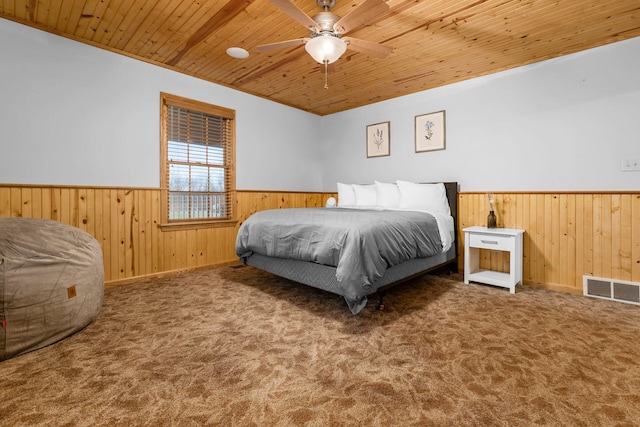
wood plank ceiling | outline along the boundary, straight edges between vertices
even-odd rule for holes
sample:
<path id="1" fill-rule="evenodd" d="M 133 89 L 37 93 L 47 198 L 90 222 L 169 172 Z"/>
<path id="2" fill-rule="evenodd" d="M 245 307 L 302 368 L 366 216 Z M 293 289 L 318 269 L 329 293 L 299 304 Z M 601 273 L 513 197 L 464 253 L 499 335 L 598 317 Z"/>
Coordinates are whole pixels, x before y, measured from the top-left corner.
<path id="1" fill-rule="evenodd" d="M 258 53 L 256 46 L 309 36 L 306 29 L 266 0 L 0 0 L 0 17 L 139 59 L 317 114 L 325 115 L 551 58 L 634 37 L 640 36 L 640 0 L 388 0 L 389 11 L 352 30 L 348 36 L 392 46 L 394 53 L 383 59 L 348 50 L 331 68 L 328 75 L 328 89 L 324 88 L 324 70 L 306 52 L 303 45 Z M 365 0 L 338 0 L 330 11 L 342 17 Z M 291 0 L 310 17 L 321 11 L 314 0 Z M 248 59 L 234 59 L 225 54 L 228 47 L 241 47 L 251 53 Z"/>

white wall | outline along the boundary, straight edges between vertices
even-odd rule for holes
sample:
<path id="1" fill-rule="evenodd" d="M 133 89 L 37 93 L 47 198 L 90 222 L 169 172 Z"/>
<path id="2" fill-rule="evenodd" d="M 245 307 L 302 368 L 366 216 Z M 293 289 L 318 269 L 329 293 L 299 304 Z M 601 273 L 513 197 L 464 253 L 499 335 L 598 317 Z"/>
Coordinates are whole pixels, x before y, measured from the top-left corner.
<path id="1" fill-rule="evenodd" d="M 321 117 L 139 61 L 0 19 L 0 183 L 159 187 L 159 92 L 167 92 L 237 110 L 237 188 L 267 190 L 335 191 L 337 181 L 352 182 L 392 181 L 399 179 L 420 181 L 457 180 L 463 191 L 535 190 L 640 190 L 640 172 L 620 172 L 623 158 L 640 159 L 640 137 L 637 129 L 640 116 L 640 37 L 567 56 L 331 115 Z M 414 153 L 414 116 L 444 109 L 446 113 L 446 151 Z M 391 156 L 366 159 L 365 126 L 385 121 L 391 121 Z"/>
<path id="2" fill-rule="evenodd" d="M 319 151 L 320 117 L 260 98 L 24 26 L 0 18 L 0 183 L 105 186 L 158 187 L 160 179 L 159 164 L 160 91 L 236 109 L 237 125 L 237 189 L 321 191 L 322 166 Z"/>
<path id="3" fill-rule="evenodd" d="M 459 182 L 463 191 L 535 190 L 640 190 L 640 172 L 620 172 L 623 158 L 640 159 L 640 37 L 571 55 L 323 117 L 322 122 L 322 141 L 324 161 L 323 184 L 325 190 L 335 190 L 337 181 L 365 183 L 375 180 L 392 181 L 399 179 L 421 181 L 450 180 Z M 446 151 L 414 153 L 414 116 L 446 109 Z M 390 157 L 366 158 L 365 145 L 366 125 L 390 121 L 391 153 Z"/>

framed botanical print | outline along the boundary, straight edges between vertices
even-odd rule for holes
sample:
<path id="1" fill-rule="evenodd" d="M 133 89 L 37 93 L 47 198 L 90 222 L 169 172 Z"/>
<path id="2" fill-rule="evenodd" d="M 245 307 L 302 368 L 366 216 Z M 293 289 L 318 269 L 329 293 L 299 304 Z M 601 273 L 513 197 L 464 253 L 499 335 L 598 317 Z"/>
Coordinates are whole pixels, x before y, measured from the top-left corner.
<path id="1" fill-rule="evenodd" d="M 421 152 L 432 151 L 445 149 L 445 110 L 417 116 L 415 116 L 415 152 Z"/>
<path id="2" fill-rule="evenodd" d="M 366 126 L 366 150 L 368 158 L 373 157 L 390 156 L 390 122 L 385 122 Z"/>

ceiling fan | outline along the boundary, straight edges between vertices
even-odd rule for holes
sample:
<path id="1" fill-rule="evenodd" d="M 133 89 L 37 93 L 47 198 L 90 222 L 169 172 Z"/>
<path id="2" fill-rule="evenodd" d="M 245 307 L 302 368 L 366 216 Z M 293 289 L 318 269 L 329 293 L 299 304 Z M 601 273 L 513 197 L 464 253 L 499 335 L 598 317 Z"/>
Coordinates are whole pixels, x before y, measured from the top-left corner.
<path id="1" fill-rule="evenodd" d="M 366 0 L 342 18 L 329 11 L 336 4 L 336 0 L 316 0 L 318 6 L 324 10 L 311 17 L 289 0 L 268 0 L 275 6 L 308 29 L 310 37 L 301 38 L 258 46 L 257 51 L 266 51 L 304 44 L 306 50 L 315 61 L 326 66 L 336 61 L 348 49 L 383 58 L 388 56 L 394 48 L 377 43 L 349 37 L 342 36 L 372 18 L 387 11 L 389 7 L 384 0 Z"/>

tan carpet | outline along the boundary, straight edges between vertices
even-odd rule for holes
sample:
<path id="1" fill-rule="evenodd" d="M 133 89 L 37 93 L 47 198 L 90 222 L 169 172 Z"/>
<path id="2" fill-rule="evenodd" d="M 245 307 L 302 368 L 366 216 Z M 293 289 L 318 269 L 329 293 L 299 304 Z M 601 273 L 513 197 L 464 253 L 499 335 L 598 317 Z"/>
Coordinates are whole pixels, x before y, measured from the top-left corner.
<path id="1" fill-rule="evenodd" d="M 0 362 L 0 424 L 4 426 L 63 425 L 135 425 L 314 426 L 347 425 L 390 426 L 533 426 L 628 426 L 640 424 L 640 307 L 525 287 L 512 296 L 506 290 L 480 285 L 466 285 L 443 277 L 423 276 L 390 291 L 386 299 L 386 311 L 378 312 L 372 303 L 358 316 L 351 315 L 340 297 L 293 283 L 253 269 L 226 267 L 107 290 L 99 319 L 79 333 L 44 349 Z"/>

